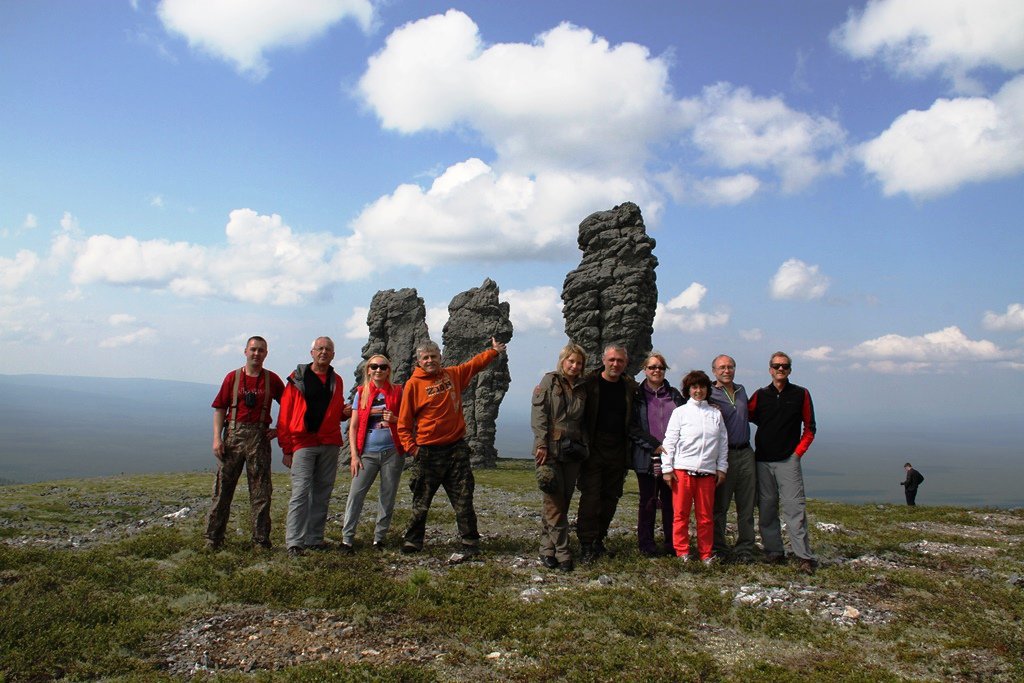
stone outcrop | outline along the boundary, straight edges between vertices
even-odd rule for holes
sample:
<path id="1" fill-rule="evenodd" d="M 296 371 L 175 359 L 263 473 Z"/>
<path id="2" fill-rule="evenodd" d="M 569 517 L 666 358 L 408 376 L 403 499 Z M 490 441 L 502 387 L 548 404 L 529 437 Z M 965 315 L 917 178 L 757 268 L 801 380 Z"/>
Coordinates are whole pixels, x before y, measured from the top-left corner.
<path id="1" fill-rule="evenodd" d="M 628 202 L 607 211 L 595 212 L 579 224 L 578 246 L 584 252 L 580 265 L 566 276 L 562 294 L 566 335 L 588 352 L 587 372 L 601 367 L 601 354 L 606 344 L 619 343 L 627 349 L 630 361 L 626 371 L 631 377 L 637 373 L 643 360 L 642 355 L 651 350 L 654 318 L 657 304 L 656 268 L 659 260 L 652 254 L 656 241 L 647 235 L 639 206 Z"/>
<path id="2" fill-rule="evenodd" d="M 367 358 L 380 352 L 390 359 L 392 366 L 392 382 L 403 383 L 410 377 L 415 366 L 415 347 L 429 338 L 424 301 L 414 288 L 380 290 L 373 297 L 367 316 L 368 340 L 362 349 L 362 358 L 354 373 L 354 382 L 350 385 L 349 400 L 351 404 L 355 399 L 355 388 L 363 383 L 363 370 Z M 343 426 L 346 442 L 341 451 L 340 458 L 343 465 L 350 459 L 346 422 Z"/>
<path id="3" fill-rule="evenodd" d="M 514 330 L 509 318 L 509 303 L 498 301 L 499 289 L 494 281 L 486 279 L 481 286 L 456 295 L 449 305 L 449 318 L 443 329 L 443 365 L 461 364 L 489 347 L 491 336 L 506 344 L 511 338 Z M 467 427 L 466 440 L 472 450 L 474 467 L 494 467 L 498 455 L 494 445 L 499 408 L 511 381 L 506 353 L 502 355 L 474 378 L 463 394 L 463 411 Z"/>
<path id="4" fill-rule="evenodd" d="M 365 359 L 376 353 L 382 353 L 390 359 L 392 364 L 392 382 L 403 383 L 410 377 L 415 366 L 415 349 L 417 345 L 429 339 L 424 301 L 414 288 L 379 290 L 372 299 L 367 318 L 369 333 L 368 342 L 362 347 L 362 359 L 355 372 L 355 387 L 362 383 Z"/>

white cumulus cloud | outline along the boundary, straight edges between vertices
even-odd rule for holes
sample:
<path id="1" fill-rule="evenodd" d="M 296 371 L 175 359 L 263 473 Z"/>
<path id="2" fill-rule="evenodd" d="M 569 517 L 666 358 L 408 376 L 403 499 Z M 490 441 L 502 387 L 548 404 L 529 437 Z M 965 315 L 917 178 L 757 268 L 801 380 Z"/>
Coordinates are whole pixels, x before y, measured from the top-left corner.
<path id="1" fill-rule="evenodd" d="M 353 308 L 353 312 L 345 322 L 345 338 L 350 339 L 359 339 L 366 340 L 369 336 L 369 329 L 367 323 L 367 318 L 369 311 L 369 307 L 360 307 L 358 306 Z"/>
<path id="2" fill-rule="evenodd" d="M 1024 172 L 1024 75 L 1009 81 L 993 98 L 969 97 L 936 100 L 927 111 L 912 110 L 901 115 L 882 134 L 860 146 L 857 153 L 866 170 L 881 182 L 884 195 L 903 193 L 918 197 L 929 197 L 949 192 L 968 182 L 980 182 Z"/>
<path id="3" fill-rule="evenodd" d="M 1019 331 L 1024 330 L 1024 304 L 1018 303 L 1014 303 L 1007 306 L 1007 310 L 1003 315 L 992 311 L 987 311 L 984 315 L 983 320 L 983 324 L 987 329 L 1001 331 Z"/>
<path id="4" fill-rule="evenodd" d="M 210 246 L 158 239 L 142 240 L 129 236 L 93 235 L 84 238 L 72 232 L 64 232 L 54 241 L 53 250 L 73 257 L 71 279 L 75 285 L 100 284 L 142 287 L 166 291 L 182 297 L 216 297 L 253 303 L 292 305 L 320 296 L 331 285 L 363 274 L 343 269 L 337 259 L 342 239 L 328 233 L 296 233 L 277 215 L 261 215 L 250 209 L 238 209 L 231 212 L 225 229 L 226 243 Z"/>
<path id="5" fill-rule="evenodd" d="M 614 45 L 585 28 L 563 23 L 535 37 L 533 42 L 487 44 L 470 16 L 455 10 L 408 23 L 392 32 L 381 50 L 370 58 L 356 91 L 385 128 L 405 134 L 439 131 L 474 137 L 494 151 L 494 160 L 468 159 L 448 166 L 428 188 L 406 183 L 375 201 L 353 223 L 354 233 L 346 248 L 347 264 L 364 271 L 387 261 L 378 251 L 382 242 L 399 247 L 388 254 L 404 264 L 426 268 L 461 258 L 482 259 L 562 258 L 573 253 L 576 225 L 582 217 L 630 199 L 643 207 L 648 225 L 656 225 L 666 191 L 680 201 L 726 206 L 747 200 L 768 183 L 793 192 L 825 173 L 838 172 L 845 158 L 845 131 L 833 120 L 792 110 L 779 97 L 761 98 L 747 90 L 720 83 L 692 99 L 675 98 L 669 78 L 670 60 L 632 42 Z M 708 167 L 699 174 L 663 169 L 678 166 L 662 154 L 692 152 L 695 147 Z"/>
<path id="6" fill-rule="evenodd" d="M 703 299 L 707 292 L 707 288 L 700 283 L 694 282 L 666 304 L 659 302 L 656 308 L 654 326 L 655 330 L 671 328 L 684 332 L 701 332 L 711 327 L 718 327 L 727 324 L 730 318 L 729 313 L 723 309 L 719 309 L 714 312 L 708 312 L 700 309 Z"/>
<path id="7" fill-rule="evenodd" d="M 799 259 L 791 258 L 783 263 L 770 281 L 770 292 L 773 299 L 791 299 L 812 300 L 821 298 L 825 293 L 830 285 L 830 279 L 821 272 L 819 265 L 810 265 Z"/>
<path id="8" fill-rule="evenodd" d="M 435 179 L 428 189 L 408 183 L 371 203 L 351 224 L 353 232 L 345 241 L 342 257 L 346 272 L 361 274 L 385 267 L 407 265 L 426 269 L 438 264 L 466 260 L 506 261 L 531 258 L 556 259 L 575 255 L 576 226 L 582 218 L 596 210 L 609 208 L 626 198 L 649 197 L 646 188 L 624 177 L 599 177 L 576 173 L 542 173 L 532 178 L 514 173 L 499 173 L 477 158 L 453 165 Z M 645 206 L 645 213 L 656 212 L 659 206 L 654 202 Z"/>
<path id="9" fill-rule="evenodd" d="M 126 346 L 141 344 L 150 344 L 156 341 L 157 337 L 156 329 L 150 327 L 145 327 L 126 334 L 109 337 L 99 342 L 100 348 L 116 348 Z"/>
<path id="10" fill-rule="evenodd" d="M 692 103 L 700 112 L 692 133 L 692 141 L 708 160 L 726 169 L 770 169 L 778 174 L 783 192 L 796 192 L 820 176 L 841 172 L 846 160 L 845 131 L 836 121 L 823 116 L 815 116 L 792 109 L 779 97 L 756 97 L 748 88 L 719 83 L 705 88 L 701 98 Z M 755 189 L 749 178 L 732 180 L 731 190 L 741 194 Z"/>
<path id="11" fill-rule="evenodd" d="M 18 251 L 13 258 L 0 257 L 0 289 L 7 290 L 13 290 L 21 285 L 36 272 L 40 262 L 38 255 L 32 251 L 23 249 Z"/>
<path id="12" fill-rule="evenodd" d="M 358 90 L 386 127 L 406 133 L 466 126 L 478 132 L 496 151 L 503 167 L 527 174 L 547 169 L 636 169 L 646 159 L 648 144 L 680 124 L 669 85 L 668 63 L 634 42 L 613 46 L 587 29 L 564 23 L 538 36 L 533 43 L 503 43 L 486 46 L 473 19 L 456 9 L 401 26 L 388 37 L 385 47 L 371 58 Z"/>
<path id="13" fill-rule="evenodd" d="M 833 44 L 857 59 L 880 58 L 898 73 L 920 76 L 939 71 L 948 76 L 959 90 L 974 90 L 976 86 L 967 74 L 980 67 L 995 67 L 1012 72 L 1024 67 L 1024 4 L 1017 0 L 871 0 L 862 12 L 852 11 L 847 21 L 831 35 Z"/>
<path id="14" fill-rule="evenodd" d="M 833 360 L 831 355 L 834 350 L 831 346 L 824 345 L 797 352 L 798 356 L 817 361 L 824 361 Z"/>
<path id="15" fill-rule="evenodd" d="M 167 32 L 183 36 L 191 47 L 233 64 L 238 71 L 258 80 L 266 76 L 269 69 L 264 53 L 275 48 L 302 45 L 318 37 L 334 24 L 346 18 L 352 18 L 365 32 L 370 29 L 374 16 L 373 4 L 367 0 L 204 0 L 160 0 L 157 13 Z"/>
<path id="16" fill-rule="evenodd" d="M 560 294 L 553 286 L 541 286 L 525 290 L 508 290 L 503 293 L 503 297 L 510 305 L 510 317 L 515 333 L 533 330 L 549 331 L 562 328 L 562 302 Z"/>
<path id="17" fill-rule="evenodd" d="M 846 352 L 850 357 L 872 361 L 884 361 L 898 363 L 921 363 L 929 365 L 944 363 L 954 363 L 974 361 L 997 361 L 1009 359 L 1013 353 L 1001 349 L 995 344 L 987 340 L 971 340 L 956 326 L 951 326 L 944 329 L 918 336 L 909 337 L 896 334 L 888 334 L 859 344 Z"/>
<path id="18" fill-rule="evenodd" d="M 431 339 L 441 346 L 443 329 L 449 318 L 449 313 L 447 305 L 431 306 L 426 308 L 426 322 Z"/>

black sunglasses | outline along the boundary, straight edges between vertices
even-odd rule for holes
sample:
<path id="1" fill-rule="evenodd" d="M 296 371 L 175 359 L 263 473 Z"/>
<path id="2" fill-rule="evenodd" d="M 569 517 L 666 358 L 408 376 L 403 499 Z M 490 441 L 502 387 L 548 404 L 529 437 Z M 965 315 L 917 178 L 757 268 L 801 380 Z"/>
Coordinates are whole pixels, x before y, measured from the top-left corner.
<path id="1" fill-rule="evenodd" d="M 374 364 L 370 363 L 372 364 L 368 364 L 368 368 L 372 371 L 381 370 L 388 370 L 390 366 L 387 364 Z"/>
<path id="2" fill-rule="evenodd" d="M 787 371 L 791 369 L 791 363 L 771 363 L 771 368 L 775 370 L 785 370 Z"/>

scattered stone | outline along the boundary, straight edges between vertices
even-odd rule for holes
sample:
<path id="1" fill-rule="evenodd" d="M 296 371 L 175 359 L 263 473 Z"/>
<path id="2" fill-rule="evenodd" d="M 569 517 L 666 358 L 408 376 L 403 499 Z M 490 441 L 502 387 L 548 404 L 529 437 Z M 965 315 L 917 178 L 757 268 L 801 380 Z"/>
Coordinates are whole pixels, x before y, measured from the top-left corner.
<path id="1" fill-rule="evenodd" d="M 767 587 L 756 585 L 741 586 L 733 598 L 733 603 L 761 609 L 785 609 L 818 615 L 828 619 L 837 625 L 850 626 L 856 623 L 878 625 L 887 623 L 892 617 L 892 613 L 887 610 L 866 606 L 857 607 L 851 604 L 854 600 L 853 596 L 846 596 L 836 592 L 822 592 L 811 586 L 802 587 L 792 584 L 787 587 Z"/>
<path id="2" fill-rule="evenodd" d="M 176 512 L 163 515 L 163 519 L 181 519 L 187 517 L 191 511 L 191 507 L 186 506 L 182 508 Z"/>
<path id="3" fill-rule="evenodd" d="M 597 582 L 601 585 L 607 586 L 614 584 L 614 579 L 607 575 L 603 574 L 598 577 Z"/>
<path id="4" fill-rule="evenodd" d="M 544 591 L 536 587 L 532 587 L 522 591 L 519 596 L 525 601 L 534 601 L 544 597 Z"/>
<path id="5" fill-rule="evenodd" d="M 502 657 L 502 653 L 497 651 L 495 651 L 486 655 L 486 659 L 492 659 L 490 660 L 498 659 Z"/>
<path id="6" fill-rule="evenodd" d="M 815 528 L 820 531 L 826 533 L 845 533 L 845 530 L 839 524 L 822 522 L 815 523 Z"/>
<path id="7" fill-rule="evenodd" d="M 586 370 L 591 371 L 601 368 L 601 354 L 604 347 L 611 343 L 623 344 L 630 358 L 625 373 L 631 377 L 638 372 L 647 352 L 652 348 L 653 322 L 657 305 L 656 268 L 659 262 L 653 254 L 655 240 L 647 235 L 640 209 L 636 204 L 627 202 L 607 211 L 595 212 L 579 224 L 578 246 L 584 253 L 579 266 L 565 277 L 562 294 L 566 336 L 586 349 L 589 355 Z"/>
<path id="8" fill-rule="evenodd" d="M 1024 577 L 1017 573 L 1013 573 L 1009 575 L 1007 582 L 1012 586 L 1019 588 L 1024 588 Z"/>
<path id="9" fill-rule="evenodd" d="M 467 361 L 489 347 L 492 336 L 504 344 L 511 340 L 513 329 L 509 316 L 509 303 L 498 301 L 499 291 L 496 283 L 488 277 L 480 286 L 456 295 L 448 306 L 449 318 L 443 329 L 443 365 L 456 365 Z M 486 368 L 475 376 L 463 393 L 463 414 L 466 425 L 465 439 L 470 448 L 473 467 L 494 467 L 498 456 L 494 444 L 499 407 L 511 382 L 507 353 L 503 353 Z"/>

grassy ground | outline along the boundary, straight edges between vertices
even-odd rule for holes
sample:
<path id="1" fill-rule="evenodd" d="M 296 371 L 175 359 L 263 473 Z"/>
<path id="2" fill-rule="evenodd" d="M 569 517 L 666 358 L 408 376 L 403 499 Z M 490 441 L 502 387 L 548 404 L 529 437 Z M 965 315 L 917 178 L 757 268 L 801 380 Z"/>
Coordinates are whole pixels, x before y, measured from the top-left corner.
<path id="1" fill-rule="evenodd" d="M 542 569 L 536 557 L 539 499 L 528 462 L 505 461 L 495 470 L 477 472 L 477 500 L 485 551 L 481 562 L 448 563 L 457 546 L 451 509 L 442 495 L 434 501 L 425 553 L 412 556 L 368 550 L 375 506 L 368 498 L 355 556 L 327 552 L 290 560 L 282 550 L 288 479 L 275 479 L 273 551 L 253 550 L 248 542 L 247 494 L 239 491 L 225 551 L 205 553 L 201 533 L 212 475 L 165 474 L 0 487 L 0 677 L 4 680 L 173 680 L 192 676 L 220 680 L 556 680 L 743 681 L 1024 680 L 1024 591 L 1017 577 L 1024 573 L 1024 512 L 810 502 L 812 541 L 823 565 L 814 577 L 804 577 L 792 567 L 763 565 L 684 566 L 673 558 L 645 559 L 635 549 L 636 488 L 630 480 L 609 542 L 616 556 L 567 575 Z M 348 476 L 339 476 L 328 534 L 338 539 Z M 408 518 L 408 492 L 403 485 L 389 540 L 393 548 Z"/>

